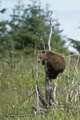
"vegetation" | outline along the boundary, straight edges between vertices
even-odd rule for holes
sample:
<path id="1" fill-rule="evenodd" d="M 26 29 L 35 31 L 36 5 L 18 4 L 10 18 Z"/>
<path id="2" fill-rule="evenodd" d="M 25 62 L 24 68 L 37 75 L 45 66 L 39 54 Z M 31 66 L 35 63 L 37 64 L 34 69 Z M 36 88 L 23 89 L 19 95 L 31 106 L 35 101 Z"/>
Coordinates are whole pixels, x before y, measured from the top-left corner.
<path id="1" fill-rule="evenodd" d="M 30 97 L 27 96 L 31 95 L 34 92 L 35 88 L 35 81 L 32 77 L 32 67 L 34 70 L 34 74 L 36 77 L 36 62 L 35 58 L 31 58 L 33 57 L 21 60 L 18 60 L 18 62 L 13 68 L 7 63 L 6 63 L 3 58 L 3 61 L 0 61 L 0 82 L 1 80 L 0 89 L 0 107 L 1 105 L 0 118 L 2 120 L 8 120 L 12 119 L 17 120 L 36 120 L 34 119 L 41 120 L 63 120 L 69 120 L 67 119 L 74 120 L 79 120 L 80 116 L 80 111 L 79 104 L 80 106 L 79 96 L 77 96 L 77 98 L 76 103 L 74 97 L 76 95 L 77 89 L 77 84 L 75 84 L 72 88 L 72 84 L 71 86 L 71 90 L 73 90 L 72 96 L 71 99 L 73 98 L 72 102 L 69 102 L 68 98 L 67 100 L 68 83 L 68 79 L 64 77 L 60 76 L 59 77 L 57 82 L 56 99 L 59 105 L 57 106 L 51 106 L 53 107 L 48 106 L 48 108 L 47 112 L 43 111 L 42 110 L 40 114 L 36 114 L 34 110 L 32 110 L 32 107 L 35 106 L 35 107 L 37 106 L 36 93 L 34 94 Z M 38 79 L 38 83 L 40 90 L 44 96 L 45 88 L 45 77 L 41 72 L 37 72 L 39 73 Z M 74 75 L 77 58 L 78 57 L 72 57 L 69 69 L 69 77 L 72 78 L 73 78 Z M 78 74 L 77 76 L 77 72 L 75 78 L 75 83 L 77 82 Z M 65 75 L 68 75 L 67 71 L 68 69 L 68 67 L 67 66 L 65 73 Z M 52 83 L 53 89 L 54 87 L 55 79 Z M 42 66 L 38 66 L 43 70 L 44 71 L 43 67 Z M 68 66 L 68 62 L 69 58 L 66 59 Z M 72 80 L 69 80 L 70 84 L 72 83 Z M 42 106 L 41 102 L 40 105 Z M 43 106 L 42 108 L 44 108 Z M 80 79 L 80 76 L 79 77 Z"/>
<path id="2" fill-rule="evenodd" d="M 48 10 L 48 8 L 44 10 L 41 6 L 42 5 L 38 4 L 36 0 L 31 0 L 31 4 L 27 4 L 27 7 L 25 7 L 19 3 L 15 7 L 13 10 L 13 14 L 11 16 L 11 20 L 0 21 L 0 47 L 1 45 L 0 49 L 1 57 L 12 57 L 14 54 L 14 57 L 19 56 L 17 57 L 21 56 L 21 52 L 23 52 L 24 55 L 32 54 L 34 55 L 36 49 L 43 49 L 41 45 L 40 39 L 39 38 L 36 34 L 37 31 L 41 36 L 45 42 L 46 46 L 46 50 L 48 48 L 47 45 L 50 29 L 49 21 L 50 17 L 50 10 Z M 53 19 L 53 25 L 52 38 L 51 42 L 52 50 L 56 51 L 60 53 L 68 53 L 67 48 L 65 46 L 66 41 L 64 36 L 62 36 L 62 31 L 64 30 L 60 30 L 59 27 L 60 25 L 57 20 Z M 2 13 L 5 14 L 5 11 Z"/>
<path id="3" fill-rule="evenodd" d="M 80 54 L 80 41 L 79 41 L 69 38 L 70 44 L 72 44 L 72 45 Z"/>
<path id="4" fill-rule="evenodd" d="M 77 96 L 77 100 L 74 99 L 77 91 L 78 85 L 78 83 L 71 87 L 70 92 L 73 90 L 72 96 L 74 100 L 70 101 L 69 102 L 69 97 L 67 100 L 68 90 L 68 79 L 65 77 L 59 76 L 57 84 L 56 97 L 56 101 L 58 102 L 58 106 L 51 106 L 53 107 L 48 106 L 48 108 L 47 112 L 42 111 L 40 114 L 36 114 L 34 110 L 32 110 L 33 105 L 34 106 L 36 107 L 37 100 L 36 98 L 36 94 L 34 94 L 30 97 L 27 96 L 31 95 L 35 90 L 35 81 L 32 76 L 32 67 L 34 71 L 34 75 L 36 76 L 36 50 L 39 49 L 43 49 L 40 40 L 36 35 L 37 31 L 41 36 L 45 42 L 46 46 L 46 50 L 48 47 L 47 45 L 50 27 L 49 23 L 50 11 L 48 8 L 44 10 L 43 8 L 42 10 L 41 4 L 37 4 L 37 0 L 31 0 L 31 4 L 27 4 L 27 7 L 18 3 L 13 10 L 13 14 L 11 15 L 11 19 L 10 21 L 6 20 L 2 21 L 0 19 L 0 84 L 0 107 L 1 105 L 0 112 L 0 119 L 3 120 L 8 120 L 12 119 L 17 120 L 54 120 L 70 120 L 79 120 L 80 116 L 80 107 L 79 109 L 80 102 L 80 98 L 78 94 Z M 68 52 L 67 47 L 65 47 L 65 36 L 62 36 L 63 29 L 61 31 L 59 27 L 60 25 L 57 20 L 53 19 L 53 29 L 52 33 L 51 44 L 52 50 L 53 50 L 62 54 L 66 55 Z M 77 61 L 77 57 L 71 59 L 69 68 L 68 67 L 69 63 L 68 62 L 70 58 L 67 57 L 66 60 L 67 63 L 67 67 L 64 73 L 66 75 L 73 79 L 74 75 L 74 72 L 75 72 L 75 84 L 79 78 L 78 78 L 78 75 L 79 74 L 74 71 L 75 70 L 76 63 Z M 38 72 L 39 76 L 38 77 L 38 83 L 41 91 L 44 96 L 45 88 L 45 77 L 39 70 Z M 0 9 L 0 14 L 5 14 L 6 9 L 4 7 L 1 11 Z M 56 80 L 52 81 L 52 83 L 54 89 L 54 84 Z M 41 65 L 40 67 L 44 72 L 44 69 Z M 72 81 L 70 79 L 69 84 L 72 84 Z M 79 65 L 76 71 L 78 72 L 79 67 Z M 69 70 L 69 75 L 67 71 L 68 71 Z M 40 105 L 42 106 L 41 102 Z"/>

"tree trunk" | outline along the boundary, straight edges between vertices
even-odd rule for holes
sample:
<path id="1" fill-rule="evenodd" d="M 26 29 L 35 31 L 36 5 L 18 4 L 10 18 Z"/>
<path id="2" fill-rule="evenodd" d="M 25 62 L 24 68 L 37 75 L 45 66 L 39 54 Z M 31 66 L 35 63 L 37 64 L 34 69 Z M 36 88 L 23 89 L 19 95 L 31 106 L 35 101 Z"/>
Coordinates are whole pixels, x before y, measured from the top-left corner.
<path id="1" fill-rule="evenodd" d="M 51 80 L 47 75 L 46 73 L 45 82 L 45 95 L 47 102 L 48 100 L 49 105 L 50 105 L 54 104 L 53 93 L 53 89 L 51 85 Z"/>

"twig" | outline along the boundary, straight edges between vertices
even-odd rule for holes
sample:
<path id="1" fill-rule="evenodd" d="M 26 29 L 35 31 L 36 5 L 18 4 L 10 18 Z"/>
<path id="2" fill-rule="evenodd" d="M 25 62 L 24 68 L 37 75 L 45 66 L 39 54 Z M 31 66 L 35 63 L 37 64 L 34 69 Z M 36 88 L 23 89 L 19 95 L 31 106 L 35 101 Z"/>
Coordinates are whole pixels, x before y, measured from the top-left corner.
<path id="1" fill-rule="evenodd" d="M 26 114 L 3 114 L 4 117 L 16 117 L 14 116 L 22 117 L 26 117 L 28 115 Z"/>
<path id="2" fill-rule="evenodd" d="M 62 76 L 71 80 L 73 80 L 73 78 L 71 78 L 65 75 L 59 74 L 58 75 L 58 76 Z"/>
<path id="3" fill-rule="evenodd" d="M 69 84 L 70 88 L 72 87 L 70 86 L 75 86 L 78 82 L 77 80 L 77 82 L 72 85 L 73 84 Z M 69 87 L 65 87 L 64 90 L 68 88 Z"/>
<path id="4" fill-rule="evenodd" d="M 71 100 L 71 97 L 72 93 L 70 96 L 70 89 L 69 82 L 69 78 L 67 82 L 68 85 L 67 90 L 68 92 L 67 97 L 67 101 L 68 99 L 70 103 Z M 69 56 L 68 69 L 68 79 L 69 77 L 69 70 L 70 64 L 71 56 Z"/>
<path id="5" fill-rule="evenodd" d="M 38 88 L 39 96 L 40 100 L 43 105 L 43 106 L 47 107 L 48 103 L 47 102 L 44 98 L 39 89 L 39 86 Z"/>
<path id="6" fill-rule="evenodd" d="M 39 33 L 37 32 L 35 33 L 39 36 L 44 48 L 45 51 L 45 44 L 42 38 L 41 38 Z"/>
<path id="7" fill-rule="evenodd" d="M 36 111 L 38 114 L 39 110 L 39 95 L 37 82 L 38 72 L 38 54 L 39 50 L 37 53 L 37 60 L 36 73 L 36 77 L 34 76 L 34 72 L 32 68 L 32 75 L 35 81 L 35 90 L 37 97 L 37 111 Z"/>
<path id="8" fill-rule="evenodd" d="M 63 56 L 66 57 L 76 56 L 80 55 L 80 54 L 72 54 L 74 55 Z"/>
<path id="9" fill-rule="evenodd" d="M 39 111 L 41 112 L 42 111 L 47 112 L 47 109 L 41 108 L 40 106 Z M 32 109 L 36 111 L 37 111 L 37 108 L 33 106 Z"/>
<path id="10" fill-rule="evenodd" d="M 62 76 L 71 80 L 73 80 L 73 78 L 68 77 L 68 76 L 60 74 L 58 74 L 58 76 Z M 45 76 L 47 75 L 39 68 L 39 71 Z M 49 72 L 49 74 L 50 74 L 50 73 Z"/>
<path id="11" fill-rule="evenodd" d="M 44 74 L 43 72 L 39 67 L 39 70 L 42 74 L 46 76 L 45 72 Z"/>
<path id="12" fill-rule="evenodd" d="M 22 102 L 19 103 L 21 104 L 26 100 L 32 96 L 36 91 L 34 91 L 31 95 L 27 96 Z"/>

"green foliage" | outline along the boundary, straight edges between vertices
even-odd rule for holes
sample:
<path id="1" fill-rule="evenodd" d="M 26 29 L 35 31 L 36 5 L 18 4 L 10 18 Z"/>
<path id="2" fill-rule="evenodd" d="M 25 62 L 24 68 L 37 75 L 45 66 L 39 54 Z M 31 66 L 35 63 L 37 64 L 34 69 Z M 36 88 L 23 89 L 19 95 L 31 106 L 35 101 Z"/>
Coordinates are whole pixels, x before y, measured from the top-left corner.
<path id="1" fill-rule="evenodd" d="M 5 54 L 5 50 L 7 49 L 7 26 L 6 26 L 8 22 L 7 20 L 1 21 L 0 19 L 0 57 L 3 56 L 4 58 Z M 6 11 L 5 7 L 4 9 L 0 10 L 0 14 L 2 14 Z"/>
<path id="2" fill-rule="evenodd" d="M 8 57 L 9 52 L 8 54 L 9 48 L 7 36 L 7 28 L 6 23 L 7 25 L 8 21 L 0 21 L 0 58 Z"/>
<path id="3" fill-rule="evenodd" d="M 40 9 L 40 6 L 38 6 L 37 7 L 36 2 L 32 2 L 33 4 L 32 6 L 31 4 L 26 7 L 28 8 L 22 8 L 22 6 L 18 6 L 14 9 L 13 14 L 12 16 L 11 14 L 12 19 L 9 24 L 9 25 L 11 28 L 11 29 L 8 34 L 11 36 L 13 36 L 14 46 L 17 49 L 24 49 L 28 48 L 28 49 L 32 48 L 35 49 L 38 45 L 39 41 L 37 40 L 39 40 L 36 36 L 36 32 L 38 32 L 42 35 L 43 34 L 44 36 L 44 33 L 47 34 L 45 31 L 46 28 L 47 30 L 47 25 L 45 24 L 46 20 L 46 16 L 45 15 L 44 10 Z M 16 29 L 16 33 L 15 31 Z"/>
<path id="4" fill-rule="evenodd" d="M 70 42 L 77 51 L 80 52 L 80 41 L 75 40 L 73 39 L 69 39 Z"/>
<path id="5" fill-rule="evenodd" d="M 41 43 L 40 39 L 36 34 L 37 31 L 40 34 L 44 41 L 46 46 L 46 50 L 48 48 L 48 44 L 47 46 L 49 36 L 50 28 L 49 22 L 50 16 L 50 10 L 49 12 L 48 8 L 44 10 L 43 8 L 42 10 L 41 4 L 38 4 L 36 0 L 31 0 L 31 3 L 26 5 L 28 6 L 26 7 L 19 2 L 15 7 L 13 10 L 13 14 L 11 16 L 11 20 L 9 21 L 1 21 L 0 24 L 0 51 L 1 55 L 5 55 L 2 57 L 10 57 L 14 55 L 15 58 L 15 54 L 18 55 L 23 51 L 24 54 L 33 54 L 34 56 L 34 53 L 37 48 L 39 49 L 43 49 L 43 47 Z M 52 50 L 62 53 L 67 53 L 67 48 L 65 47 L 65 43 L 64 36 L 62 36 L 62 30 L 59 29 L 60 24 L 59 24 L 57 20 L 53 20 L 53 27 L 51 43 Z M 5 9 L 3 12 L 4 13 Z M 18 50 L 18 54 L 17 52 Z"/>
<path id="6" fill-rule="evenodd" d="M 10 65 L 13 63 L 9 64 L 8 64 L 6 60 L 4 59 L 0 61 L 0 100 L 1 111 L 0 112 L 0 119 L 11 120 L 9 119 L 20 120 L 54 120 L 77 120 L 75 119 L 79 120 L 80 116 L 80 110 L 79 105 L 80 103 L 78 95 L 77 97 L 77 101 L 76 106 L 73 98 L 72 102 L 70 102 L 66 101 L 67 95 L 67 80 L 65 77 L 59 76 L 57 83 L 56 99 L 59 104 L 58 106 L 49 107 L 47 112 L 42 111 L 40 114 L 36 114 L 34 110 L 33 112 L 31 107 L 36 106 L 37 101 L 36 100 L 36 94 L 32 95 L 30 98 L 26 99 L 35 89 L 35 81 L 32 77 L 32 67 L 34 71 L 34 75 L 36 76 L 36 59 L 32 57 L 28 56 L 28 58 L 26 59 L 24 58 L 19 60 L 19 58 L 13 67 Z M 39 75 L 37 79 L 40 90 L 44 96 L 45 92 L 45 75 L 44 77 L 40 71 L 38 73 Z M 69 67 L 70 72 L 69 73 L 69 77 L 72 78 L 74 74 L 77 58 L 73 58 L 75 59 L 71 59 L 70 68 Z M 73 96 L 74 96 L 77 90 L 77 84 L 75 84 L 75 86 L 73 88 Z M 52 80 L 52 85 L 54 89 L 54 86 L 55 80 Z M 68 65 L 65 72 L 65 75 L 67 75 Z M 39 66 L 44 72 L 44 68 L 40 65 Z M 66 58 L 67 66 L 69 58 Z M 77 76 L 76 74 L 75 81 L 76 82 L 77 80 Z M 16 115 L 24 115 L 24 117 L 18 116 Z M 70 81 L 70 85 L 72 83 L 71 79 Z M 14 115 L 14 117 L 9 116 L 11 115 Z M 9 115 L 7 118 L 6 115 Z M 42 106 L 41 103 L 40 105 Z"/>
<path id="7" fill-rule="evenodd" d="M 53 24 L 53 32 L 51 42 L 52 50 L 55 50 L 53 51 L 58 52 L 62 54 L 62 53 L 67 54 L 68 53 L 67 48 L 66 46 L 65 48 L 65 42 L 66 44 L 65 37 L 66 36 L 62 36 L 62 32 L 64 31 L 59 29 L 60 25 L 56 19 L 54 26 Z M 64 52 L 63 53 L 63 51 L 64 51 Z"/>

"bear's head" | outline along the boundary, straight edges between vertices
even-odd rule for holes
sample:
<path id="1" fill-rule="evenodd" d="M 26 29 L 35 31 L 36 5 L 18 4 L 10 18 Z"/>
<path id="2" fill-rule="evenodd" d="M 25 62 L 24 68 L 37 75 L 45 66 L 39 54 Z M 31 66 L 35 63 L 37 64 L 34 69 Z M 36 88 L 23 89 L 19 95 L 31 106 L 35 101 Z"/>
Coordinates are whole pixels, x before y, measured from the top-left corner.
<path id="1" fill-rule="evenodd" d="M 38 63 L 42 63 L 42 65 L 44 65 L 45 57 L 45 52 L 43 51 L 39 51 L 38 56 Z"/>

